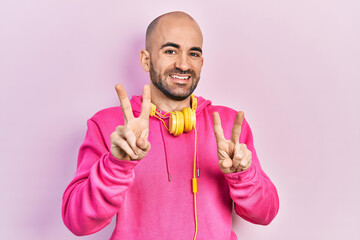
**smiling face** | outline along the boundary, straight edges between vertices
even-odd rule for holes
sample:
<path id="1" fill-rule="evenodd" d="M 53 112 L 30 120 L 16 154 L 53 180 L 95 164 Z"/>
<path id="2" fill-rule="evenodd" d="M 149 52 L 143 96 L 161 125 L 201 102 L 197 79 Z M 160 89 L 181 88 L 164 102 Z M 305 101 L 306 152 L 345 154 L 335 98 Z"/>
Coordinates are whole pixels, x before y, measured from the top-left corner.
<path id="1" fill-rule="evenodd" d="M 202 49 L 202 35 L 199 27 L 195 21 L 183 13 L 173 13 L 161 17 L 147 40 L 147 50 L 143 50 L 144 54 L 148 54 L 147 68 L 143 66 L 145 70 L 149 71 L 152 84 L 165 95 L 172 100 L 185 100 L 195 90 L 200 78 L 201 69 L 203 64 Z"/>

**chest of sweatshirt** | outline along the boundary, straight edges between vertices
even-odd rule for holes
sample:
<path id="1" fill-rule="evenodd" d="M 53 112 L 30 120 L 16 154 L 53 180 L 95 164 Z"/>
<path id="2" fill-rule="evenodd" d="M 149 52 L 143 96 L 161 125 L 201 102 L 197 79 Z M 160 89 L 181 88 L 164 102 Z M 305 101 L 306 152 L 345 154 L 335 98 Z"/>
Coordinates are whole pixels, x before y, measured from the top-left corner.
<path id="1" fill-rule="evenodd" d="M 184 178 L 188 179 L 193 177 L 194 161 L 195 148 L 196 148 L 197 162 L 196 168 L 200 170 L 200 174 L 210 171 L 210 166 L 215 166 L 215 172 L 209 174 L 222 174 L 218 170 L 218 160 L 216 150 L 216 141 L 213 129 L 212 113 L 223 109 L 209 105 L 196 114 L 196 123 L 197 141 L 195 147 L 195 131 L 184 133 L 176 137 L 170 134 L 162 122 L 158 119 L 154 117 L 149 117 L 149 137 L 148 139 L 151 144 L 151 148 L 148 154 L 144 159 L 140 160 L 135 169 L 142 165 L 147 169 L 159 169 L 165 179 L 168 179 L 170 172 L 171 180 L 175 180 L 177 178 Z M 97 124 L 108 152 L 111 148 L 110 136 L 117 126 L 124 124 L 124 118 L 120 107 L 113 107 L 101 111 L 93 116 L 92 120 Z M 231 132 L 231 128 L 227 127 L 228 124 L 223 124 L 224 133 Z M 134 117 L 139 117 L 139 112 L 134 111 Z M 164 121 L 168 127 L 168 120 L 166 117 Z M 226 113 L 226 115 L 234 115 L 232 114 Z"/>
<path id="2" fill-rule="evenodd" d="M 195 131 L 187 132 L 175 137 L 171 135 L 160 120 L 154 117 L 149 117 L 149 141 L 151 144 L 151 149 L 145 158 L 139 161 L 137 165 L 134 169 L 136 175 L 140 177 L 135 179 L 153 179 L 152 184 L 156 184 L 164 180 L 169 181 L 169 174 L 173 184 L 178 183 L 189 182 L 194 174 Z M 196 111 L 196 127 L 197 135 L 196 152 L 197 158 L 196 171 L 196 175 L 200 174 L 201 182 L 206 185 L 208 181 L 213 181 L 214 178 L 224 182 L 224 177 L 218 166 L 217 149 L 215 136 L 213 130 L 213 124 L 212 115 L 215 110 L 220 114 L 225 137 L 229 139 L 231 135 L 231 129 L 237 111 L 224 107 L 207 104 Z M 113 107 L 101 111 L 94 115 L 92 119 L 98 126 L 104 142 L 109 152 L 111 148 L 110 136 L 117 126 L 124 124 L 124 118 L 120 107 Z M 139 111 L 133 111 L 135 117 L 139 116 Z M 187 184 L 186 187 L 191 192 L 191 184 Z M 166 126 L 168 126 L 168 120 L 164 118 Z M 137 107 L 132 103 L 133 107 Z"/>

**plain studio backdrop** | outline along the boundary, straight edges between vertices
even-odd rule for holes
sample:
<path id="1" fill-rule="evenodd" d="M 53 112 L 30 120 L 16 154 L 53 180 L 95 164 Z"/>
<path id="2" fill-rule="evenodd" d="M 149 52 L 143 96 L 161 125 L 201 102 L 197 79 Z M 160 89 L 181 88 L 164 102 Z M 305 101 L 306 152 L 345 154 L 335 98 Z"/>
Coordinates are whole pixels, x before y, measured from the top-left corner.
<path id="1" fill-rule="evenodd" d="M 149 82 L 148 74 L 143 71 L 139 63 L 138 53 L 144 46 L 145 30 L 150 21 L 162 13 L 177 10 L 186 11 L 198 21 L 204 36 L 204 64 L 200 82 L 194 94 L 203 96 L 218 105 L 224 105 L 243 111 L 253 130 L 255 146 L 263 168 L 277 186 L 280 199 L 280 212 L 269 226 L 252 225 L 234 214 L 233 228 L 239 239 L 256 240 L 360 239 L 360 159 L 358 154 L 360 147 L 360 16 L 360 2 L 356 0 L 342 0 L 206 1 L 101 1 L 69 0 L 59 1 L 37 0 L 19 1 L 1 0 L 0 5 L 0 120 L 1 156 L 0 179 L 1 198 L 0 213 L 0 238 L 48 240 L 78 239 L 64 225 L 61 218 L 61 202 L 63 192 L 75 173 L 78 150 L 86 131 L 86 120 L 102 108 L 120 105 L 113 86 L 120 81 L 130 95 L 141 94 L 143 85 Z M 114 227 L 114 222 L 100 232 L 80 239 L 108 239 Z"/>

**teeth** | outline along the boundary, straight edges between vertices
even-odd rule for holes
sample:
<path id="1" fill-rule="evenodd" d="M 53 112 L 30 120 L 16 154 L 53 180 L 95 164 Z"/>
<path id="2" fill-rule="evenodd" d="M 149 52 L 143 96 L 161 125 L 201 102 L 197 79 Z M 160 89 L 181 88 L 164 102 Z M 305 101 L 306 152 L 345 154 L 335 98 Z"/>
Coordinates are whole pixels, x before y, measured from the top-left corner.
<path id="1" fill-rule="evenodd" d="M 173 78 L 180 79 L 181 80 L 185 80 L 191 78 L 189 76 L 181 77 L 182 76 L 173 75 L 169 75 Z"/>

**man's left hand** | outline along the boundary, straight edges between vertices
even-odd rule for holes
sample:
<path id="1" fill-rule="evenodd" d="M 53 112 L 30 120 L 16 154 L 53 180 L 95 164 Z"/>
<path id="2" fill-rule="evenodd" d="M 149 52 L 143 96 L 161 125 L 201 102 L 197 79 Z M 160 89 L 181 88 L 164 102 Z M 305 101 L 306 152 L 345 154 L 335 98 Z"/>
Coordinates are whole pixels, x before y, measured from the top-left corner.
<path id="1" fill-rule="evenodd" d="M 232 130 L 231 140 L 225 139 L 221 123 L 220 117 L 218 112 L 214 112 L 213 115 L 214 131 L 217 143 L 217 153 L 219 160 L 219 167 L 223 173 L 231 173 L 243 171 L 248 169 L 251 165 L 252 155 L 251 151 L 247 148 L 246 144 L 239 143 L 240 133 L 241 135 L 241 129 L 244 117 L 244 113 L 240 111 L 237 112 L 234 124 Z"/>

